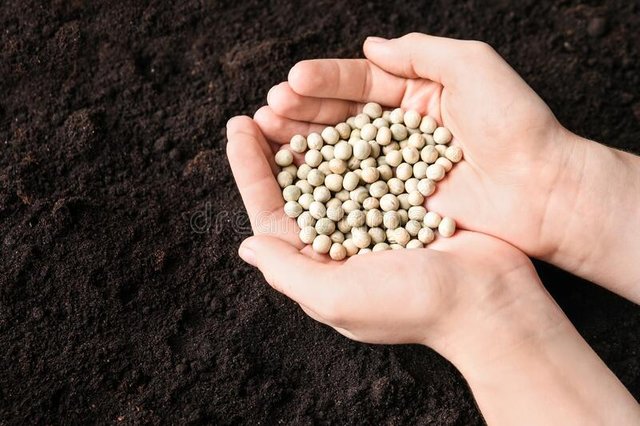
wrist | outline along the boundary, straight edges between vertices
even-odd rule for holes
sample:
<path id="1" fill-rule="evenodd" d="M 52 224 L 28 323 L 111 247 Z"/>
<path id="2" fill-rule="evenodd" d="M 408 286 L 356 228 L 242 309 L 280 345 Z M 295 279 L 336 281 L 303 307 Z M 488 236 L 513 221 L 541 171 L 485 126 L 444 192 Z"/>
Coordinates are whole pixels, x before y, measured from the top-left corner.
<path id="1" fill-rule="evenodd" d="M 562 146 L 556 165 L 558 169 L 557 178 L 549 191 L 542 220 L 541 233 L 546 249 L 540 253 L 539 258 L 604 286 L 632 300 L 640 301 L 640 269 L 633 254 L 640 252 L 640 158 L 605 146 L 578 136 L 563 128 L 556 143 Z"/>

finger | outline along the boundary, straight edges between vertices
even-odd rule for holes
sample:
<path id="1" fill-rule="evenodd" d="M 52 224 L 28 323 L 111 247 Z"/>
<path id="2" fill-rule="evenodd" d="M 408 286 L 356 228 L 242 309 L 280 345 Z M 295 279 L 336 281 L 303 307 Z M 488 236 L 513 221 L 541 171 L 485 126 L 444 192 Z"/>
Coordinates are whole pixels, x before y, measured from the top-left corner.
<path id="1" fill-rule="evenodd" d="M 383 70 L 369 61 L 362 59 L 320 59 L 300 61 L 289 71 L 288 82 L 292 90 L 303 96 L 322 98 L 329 98 L 360 102 L 367 102 L 371 101 L 390 106 L 400 105 L 405 92 L 406 79 L 395 76 Z"/>
<path id="2" fill-rule="evenodd" d="M 293 135 L 298 134 L 307 135 L 313 132 L 319 133 L 327 126 L 294 120 L 276 114 L 270 106 L 263 106 L 254 114 L 254 119 L 264 134 L 270 140 L 282 144 L 288 143 Z"/>
<path id="3" fill-rule="evenodd" d="M 284 82 L 270 89 L 267 97 L 268 103 L 274 112 L 280 116 L 294 120 L 332 125 L 345 120 L 350 116 L 356 115 L 363 107 L 362 103 L 338 99 L 318 98 L 300 95 L 291 88 L 288 82 Z"/>
<path id="4" fill-rule="evenodd" d="M 336 265 L 326 264 L 314 260 L 304 255 L 294 246 L 279 239 L 267 236 L 257 236 L 246 239 L 241 245 L 239 251 L 240 257 L 260 270 L 269 284 L 275 289 L 300 304 L 313 311 L 327 322 L 328 314 L 332 300 L 340 298 L 345 285 L 335 280 Z"/>
<path id="5" fill-rule="evenodd" d="M 365 41 L 363 49 L 366 57 L 372 62 L 389 73 L 407 78 L 425 78 L 452 87 L 467 77 L 474 67 L 473 59 L 477 57 L 474 53 L 481 50 L 486 54 L 489 49 L 485 49 L 488 45 L 478 42 L 438 37 L 417 33 L 411 33 L 399 38 L 388 40 L 377 38 L 369 38 Z"/>
<path id="6" fill-rule="evenodd" d="M 273 171 L 268 160 L 272 156 L 266 157 L 262 146 L 266 143 L 255 122 L 246 116 L 239 116 L 231 119 L 227 124 L 227 154 L 233 174 L 247 211 L 253 230 L 255 234 L 271 234 L 279 236 L 287 241 L 301 243 L 297 235 L 297 226 L 294 220 L 287 217 L 283 210 L 284 203 L 279 185 L 274 177 Z"/>

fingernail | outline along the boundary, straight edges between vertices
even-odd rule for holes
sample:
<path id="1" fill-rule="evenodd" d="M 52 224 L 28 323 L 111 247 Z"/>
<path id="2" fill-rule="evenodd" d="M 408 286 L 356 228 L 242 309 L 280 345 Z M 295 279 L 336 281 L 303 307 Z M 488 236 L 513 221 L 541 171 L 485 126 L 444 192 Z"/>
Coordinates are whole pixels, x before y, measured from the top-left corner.
<path id="1" fill-rule="evenodd" d="M 245 242 L 243 242 L 240 247 L 238 253 L 241 258 L 247 263 L 255 267 L 256 265 L 255 253 L 253 249 Z"/>
<path id="2" fill-rule="evenodd" d="M 384 42 L 389 40 L 386 39 L 381 37 L 371 36 L 369 37 L 367 37 L 366 41 L 368 42 L 375 43 L 379 43 Z"/>

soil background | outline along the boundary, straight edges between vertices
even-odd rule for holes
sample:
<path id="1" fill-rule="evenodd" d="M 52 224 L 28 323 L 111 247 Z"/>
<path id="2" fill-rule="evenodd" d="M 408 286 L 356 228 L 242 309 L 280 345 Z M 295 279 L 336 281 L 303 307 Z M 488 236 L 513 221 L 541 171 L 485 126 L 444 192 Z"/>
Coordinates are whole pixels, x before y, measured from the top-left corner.
<path id="1" fill-rule="evenodd" d="M 366 35 L 395 36 L 413 31 L 489 41 L 552 107 L 560 121 L 575 132 L 620 148 L 640 153 L 640 4 L 636 1 L 439 1 L 367 2 L 157 1 L 7 0 L 0 4 L 0 424 L 116 423 L 317 424 L 483 424 L 464 380 L 450 364 L 429 349 L 415 346 L 376 346 L 354 343 L 307 318 L 296 306 L 270 289 L 259 273 L 242 263 L 235 253 L 240 241 L 248 234 L 246 217 L 225 156 L 225 120 L 239 113 L 250 114 L 263 104 L 269 87 L 285 79 L 289 68 L 298 60 L 315 57 L 358 57 Z M 545 284 L 582 334 L 637 399 L 640 395 L 640 308 L 548 265 L 537 264 Z"/>

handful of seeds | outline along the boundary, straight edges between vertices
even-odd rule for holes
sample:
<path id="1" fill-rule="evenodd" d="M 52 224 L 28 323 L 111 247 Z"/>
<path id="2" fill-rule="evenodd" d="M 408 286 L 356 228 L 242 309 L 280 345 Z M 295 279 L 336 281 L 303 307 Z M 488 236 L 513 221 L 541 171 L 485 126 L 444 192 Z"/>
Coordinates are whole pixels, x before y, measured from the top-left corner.
<path id="1" fill-rule="evenodd" d="M 436 189 L 436 185 L 462 157 L 462 150 L 457 146 L 449 145 L 453 135 L 446 127 L 438 127 L 435 118 L 399 108 L 385 112 L 377 103 L 367 103 L 360 114 L 332 127 L 326 127 L 320 134 L 296 135 L 291 138 L 289 149 L 281 149 L 275 156 L 275 161 L 282 169 L 277 177 L 285 202 L 284 211 L 289 217 L 298 219 L 300 241 L 311 245 L 316 252 L 329 255 L 333 260 L 341 260 L 352 255 L 391 249 L 421 248 L 435 240 L 435 229 L 442 238 L 454 235 L 456 225 L 453 219 L 425 209 L 424 202 Z M 303 161 L 298 167 L 293 163 L 296 154 Z"/>

